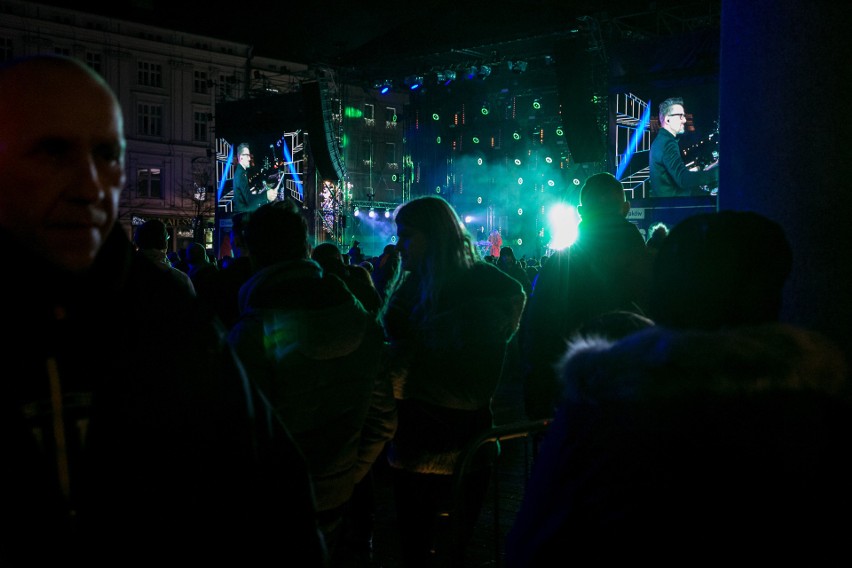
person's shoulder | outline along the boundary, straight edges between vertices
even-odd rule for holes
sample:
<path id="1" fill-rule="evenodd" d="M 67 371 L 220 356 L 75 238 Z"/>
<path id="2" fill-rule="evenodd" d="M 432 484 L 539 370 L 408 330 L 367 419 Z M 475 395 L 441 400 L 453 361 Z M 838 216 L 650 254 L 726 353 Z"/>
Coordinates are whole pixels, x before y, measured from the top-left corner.
<path id="1" fill-rule="evenodd" d="M 486 286 L 495 291 L 501 290 L 507 293 L 518 291 L 523 294 L 523 288 L 520 282 L 500 268 L 491 263 L 483 261 L 477 261 L 471 268 L 469 272 L 469 277 L 481 285 Z"/>

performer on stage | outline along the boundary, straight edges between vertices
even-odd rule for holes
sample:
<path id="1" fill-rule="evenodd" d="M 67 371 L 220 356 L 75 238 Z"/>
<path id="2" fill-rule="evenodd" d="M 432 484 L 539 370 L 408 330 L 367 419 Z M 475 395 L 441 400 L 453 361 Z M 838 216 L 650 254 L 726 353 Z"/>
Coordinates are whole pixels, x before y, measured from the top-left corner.
<path id="1" fill-rule="evenodd" d="M 242 143 L 237 146 L 235 153 L 238 157 L 238 164 L 235 170 L 233 181 L 233 214 L 245 212 L 252 212 L 262 205 L 274 200 L 269 198 L 269 193 L 265 187 L 250 187 L 248 176 L 248 169 L 251 165 L 251 152 L 248 143 Z"/>
<path id="2" fill-rule="evenodd" d="M 682 98 L 668 98 L 659 105 L 660 129 L 651 146 L 649 159 L 650 179 L 650 196 L 655 197 L 702 195 L 708 194 L 700 187 L 718 184 L 718 160 L 703 169 L 692 170 L 687 168 L 682 159 L 677 137 L 684 133 L 684 127 L 687 121 Z"/>
<path id="3" fill-rule="evenodd" d="M 491 246 L 490 251 L 490 255 L 495 258 L 499 258 L 501 250 L 503 244 L 502 237 L 500 233 L 499 229 L 493 229 L 489 235 L 488 240 Z"/>

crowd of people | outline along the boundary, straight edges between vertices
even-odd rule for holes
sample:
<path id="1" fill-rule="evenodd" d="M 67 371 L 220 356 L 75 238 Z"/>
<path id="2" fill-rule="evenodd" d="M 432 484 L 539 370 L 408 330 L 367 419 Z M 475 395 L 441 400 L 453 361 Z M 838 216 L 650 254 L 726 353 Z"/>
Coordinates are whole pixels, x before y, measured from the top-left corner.
<path id="1" fill-rule="evenodd" d="M 10 245 L 17 277 L 1 280 L 14 330 L 2 346 L 3 359 L 20 363 L 6 382 L 0 437 L 8 452 L 0 471 L 6 528 L 0 537 L 0 564 L 149 565 L 167 558 L 180 562 L 255 565 L 277 562 L 312 567 L 370 566 L 373 470 L 381 463 L 390 469 L 401 552 L 406 568 L 433 566 L 442 553 L 435 535 L 442 514 L 457 515 L 462 545 L 471 538 L 493 474 L 490 462 L 480 463 L 466 476 L 462 502 L 452 502 L 454 474 L 460 455 L 471 441 L 494 425 L 493 399 L 516 347 L 528 418 L 555 418 L 537 446 L 532 479 L 507 544 L 507 561 L 512 567 L 549 566 L 555 556 L 622 553 L 676 557 L 685 550 L 752 551 L 768 543 L 749 530 L 758 525 L 801 546 L 840 546 L 845 525 L 834 523 L 852 502 L 842 445 L 850 431 L 846 360 L 829 339 L 779 321 L 781 291 L 792 270 L 791 247 L 780 225 L 756 213 L 732 211 L 695 215 L 671 228 L 657 226 L 647 240 L 626 217 L 630 207 L 619 181 L 607 172 L 588 177 L 580 193 L 577 243 L 539 263 L 517 258 L 509 245 L 482 259 L 452 205 L 440 196 L 413 197 L 394 211 L 397 241 L 369 260 L 331 243 L 312 244 L 301 210 L 288 200 L 271 200 L 234 215 L 229 263 L 211 261 L 202 245 L 187 246 L 184 268 L 168 258 L 168 233 L 160 221 L 147 222 L 129 239 L 117 221 L 118 198 L 125 181 L 123 114 L 114 95 L 99 76 L 69 57 L 41 56 L 6 63 L 0 73 L 0 233 Z M 169 349 L 163 335 L 180 329 L 180 350 Z M 47 179 L 37 173 L 46 162 L 64 174 Z M 236 148 L 241 161 L 251 158 L 247 147 Z M 666 116 L 684 118 L 677 105 Z"/>

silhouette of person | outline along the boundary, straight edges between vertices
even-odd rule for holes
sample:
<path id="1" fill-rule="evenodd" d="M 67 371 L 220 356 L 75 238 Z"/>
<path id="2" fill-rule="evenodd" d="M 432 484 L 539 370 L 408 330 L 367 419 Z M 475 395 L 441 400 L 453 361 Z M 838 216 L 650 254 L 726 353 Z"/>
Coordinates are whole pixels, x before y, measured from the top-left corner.
<path id="1" fill-rule="evenodd" d="M 169 274 L 189 290 L 192 295 L 196 294 L 194 286 L 188 274 L 172 266 L 171 262 L 166 255 L 169 237 L 166 226 L 162 221 L 154 219 L 146 221 L 138 227 L 134 235 L 134 243 L 138 249 L 138 253 L 152 261 L 155 265 Z"/>
<path id="2" fill-rule="evenodd" d="M 246 243 L 254 269 L 253 276 L 240 288 L 240 318 L 231 329 L 228 338 L 244 365 L 250 379 L 260 387 L 284 422 L 307 460 L 314 486 L 320 526 L 333 561 L 336 557 L 345 512 L 357 482 L 364 476 L 393 432 L 395 425 L 395 407 L 384 403 L 392 398 L 389 378 L 379 374 L 384 339 L 376 317 L 367 311 L 337 275 L 324 273 L 319 265 L 309 258 L 307 223 L 293 201 L 283 200 L 264 205 L 251 214 L 245 230 Z"/>
<path id="3" fill-rule="evenodd" d="M 390 347 L 389 368 L 394 381 L 394 393 L 397 400 L 398 427 L 387 453 L 394 480 L 394 495 L 405 566 L 421 566 L 429 563 L 435 543 L 437 516 L 449 501 L 455 463 L 468 442 L 493 425 L 491 402 L 500 379 L 507 348 L 518 327 L 526 296 L 520 283 L 492 265 L 479 260 L 470 236 L 447 201 L 437 196 L 425 196 L 403 203 L 395 213 L 402 274 L 390 291 L 382 319 Z M 454 513 L 459 515 L 460 541 L 468 541 L 488 487 L 490 469 L 483 467 L 472 473 L 465 499 Z"/>
<path id="4" fill-rule="evenodd" d="M 6 452 L 0 472 L 0 496 L 7 521 L 0 536 L 0 565 L 159 565 L 165 557 L 176 563 L 234 563 L 260 565 L 290 554 L 312 566 L 324 566 L 326 554 L 317 528 L 310 480 L 303 457 L 260 394 L 247 380 L 215 321 L 206 317 L 193 296 L 164 271 L 136 253 L 117 220 L 118 199 L 125 186 L 125 140 L 121 107 L 104 80 L 82 63 L 69 57 L 43 55 L 4 62 L 0 70 L 0 236 L 9 247 L 16 273 L 0 280 L 0 290 L 8 300 L 5 315 L 15 328 L 0 347 L 0 356 L 16 370 L 5 375 L 0 403 L 0 440 Z M 181 349 L 169 349 L 165 339 L 175 330 L 181 330 Z M 48 165 L 55 176 L 42 175 Z"/>
<path id="5" fill-rule="evenodd" d="M 839 348 L 817 333 L 779 322 L 781 290 L 790 273 L 792 254 L 780 225 L 752 212 L 722 212 L 690 217 L 673 227 L 655 262 L 651 309 L 657 324 L 622 337 L 585 336 L 572 341 L 558 366 L 565 387 L 564 398 L 540 448 L 522 505 L 507 541 L 507 567 L 540 565 L 558 551 L 570 550 L 580 558 L 617 559 L 649 555 L 667 564 L 701 549 L 708 559 L 729 558 L 731 554 L 768 560 L 786 559 L 791 554 L 844 550 L 845 525 L 835 521 L 852 503 L 845 447 L 852 429 L 847 365 Z M 620 546 L 606 548 L 615 538 Z"/>
<path id="6" fill-rule="evenodd" d="M 540 270 L 522 322 L 520 340 L 526 414 L 532 419 L 551 418 L 560 395 L 560 386 L 554 369 L 565 350 L 566 343 L 584 322 L 603 313 L 615 310 L 632 311 L 642 314 L 646 312 L 651 275 L 651 259 L 638 228 L 625 218 L 630 208 L 621 184 L 611 173 L 598 173 L 588 178 L 581 190 L 579 211 L 581 218 L 575 243 L 551 256 Z"/>

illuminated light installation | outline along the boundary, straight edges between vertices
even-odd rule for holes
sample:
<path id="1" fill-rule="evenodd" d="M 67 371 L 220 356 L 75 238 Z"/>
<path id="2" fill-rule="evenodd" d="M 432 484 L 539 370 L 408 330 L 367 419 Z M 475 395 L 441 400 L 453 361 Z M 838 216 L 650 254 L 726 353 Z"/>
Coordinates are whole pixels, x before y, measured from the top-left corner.
<path id="1" fill-rule="evenodd" d="M 294 183 L 296 185 L 300 199 L 304 200 L 304 193 L 303 185 L 298 173 L 295 168 L 291 152 L 283 136 L 280 142 L 285 161 L 290 173 L 293 177 Z"/>
<path id="2" fill-rule="evenodd" d="M 356 218 L 357 217 L 361 214 L 360 213 L 358 206 L 357 205 L 354 209 L 353 214 Z"/>
<path id="3" fill-rule="evenodd" d="M 636 150 L 638 143 L 642 138 L 650 122 L 650 110 L 651 106 L 650 101 L 645 107 L 644 112 L 630 139 L 624 156 L 616 171 L 615 175 L 616 179 L 621 180 L 625 170 Z"/>
<path id="4" fill-rule="evenodd" d="M 390 209 L 385 209 L 384 216 L 386 219 L 389 218 L 390 218 L 391 214 L 389 210 Z"/>
<path id="5" fill-rule="evenodd" d="M 417 90 L 422 86 L 424 81 L 423 76 L 417 75 L 412 75 L 404 78 L 404 83 L 408 86 L 410 90 Z"/>
<path id="6" fill-rule="evenodd" d="M 371 207 L 369 210 L 368 215 L 371 218 L 375 218 L 376 216 L 376 214 L 374 208 Z"/>
<path id="7" fill-rule="evenodd" d="M 224 169 L 225 172 L 230 172 L 233 159 L 234 146 L 231 146 L 226 161 Z M 222 175 L 217 190 L 217 202 L 221 200 L 223 190 L 227 175 Z"/>

